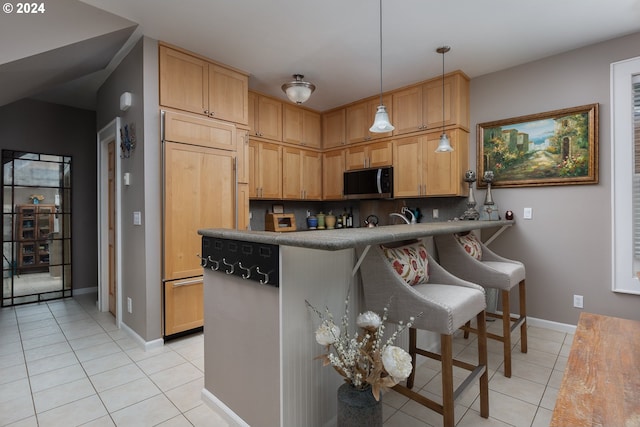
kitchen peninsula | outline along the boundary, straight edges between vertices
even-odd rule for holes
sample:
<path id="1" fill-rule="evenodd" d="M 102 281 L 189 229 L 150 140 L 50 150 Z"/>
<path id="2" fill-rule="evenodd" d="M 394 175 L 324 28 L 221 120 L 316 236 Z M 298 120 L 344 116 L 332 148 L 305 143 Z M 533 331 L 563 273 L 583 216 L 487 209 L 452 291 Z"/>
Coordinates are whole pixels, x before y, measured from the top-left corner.
<path id="1" fill-rule="evenodd" d="M 513 225 L 513 221 L 456 221 L 380 227 L 282 233 L 220 229 L 198 230 L 203 237 L 202 262 L 204 269 L 204 315 L 205 381 L 203 399 L 233 424 L 259 426 L 327 426 L 335 424 L 336 408 L 336 391 L 342 381 L 340 376 L 314 358 L 324 350 L 314 340 L 314 330 L 318 323 L 316 316 L 305 306 L 305 299 L 320 309 L 327 307 L 338 319 L 342 316 L 346 294 L 350 291 L 349 314 L 355 316 L 363 309 L 361 288 L 356 271 L 356 247 L 408 240 L 436 235 L 491 228 L 501 231 Z"/>

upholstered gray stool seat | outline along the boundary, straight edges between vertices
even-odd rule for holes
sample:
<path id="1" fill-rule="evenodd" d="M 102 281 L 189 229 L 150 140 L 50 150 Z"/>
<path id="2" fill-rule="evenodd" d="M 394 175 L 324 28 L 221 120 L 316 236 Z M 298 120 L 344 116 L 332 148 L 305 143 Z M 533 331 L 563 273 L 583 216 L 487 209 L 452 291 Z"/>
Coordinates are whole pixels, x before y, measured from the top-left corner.
<path id="1" fill-rule="evenodd" d="M 479 259 L 471 255 L 474 251 L 464 247 L 453 234 L 435 236 L 434 240 L 437 248 L 439 262 L 449 272 L 462 279 L 474 282 L 485 288 L 494 288 L 501 291 L 501 314 L 487 313 L 487 316 L 502 319 L 502 335 L 487 333 L 488 338 L 503 342 L 504 364 L 504 375 L 510 378 L 512 373 L 511 350 L 512 352 L 511 335 L 516 328 L 520 326 L 521 336 L 521 353 L 527 353 L 525 267 L 521 262 L 505 258 L 492 251 L 476 238 L 472 244 L 477 246 Z M 517 284 L 519 288 L 519 317 L 512 316 L 510 310 L 510 292 Z M 466 324 L 464 337 L 468 337 L 469 331 L 476 332 Z"/>
<path id="2" fill-rule="evenodd" d="M 368 248 L 358 248 L 359 257 L 367 250 L 360 268 L 366 309 L 381 313 L 384 308 L 388 307 L 388 321 L 396 323 L 402 321 L 406 322 L 411 316 L 416 318 L 410 331 L 409 342 L 409 352 L 412 358 L 413 370 L 405 385 L 395 385 L 394 390 L 442 414 L 445 427 L 455 425 L 454 410 L 455 399 L 467 385 L 479 378 L 481 416 L 488 418 L 489 412 L 486 331 L 484 326 L 479 328 L 478 345 L 478 365 L 454 360 L 452 349 L 452 337 L 455 331 L 475 317 L 480 325 L 485 325 L 485 294 L 482 287 L 455 277 L 441 267 L 428 254 L 428 283 L 409 285 L 396 271 L 380 246 L 376 245 Z M 417 354 L 439 360 L 442 364 L 442 404 L 411 390 L 415 378 L 416 358 Z M 440 333 L 440 355 L 417 347 L 417 339 L 416 328 Z M 467 379 L 455 391 L 453 385 L 453 365 L 472 371 Z"/>

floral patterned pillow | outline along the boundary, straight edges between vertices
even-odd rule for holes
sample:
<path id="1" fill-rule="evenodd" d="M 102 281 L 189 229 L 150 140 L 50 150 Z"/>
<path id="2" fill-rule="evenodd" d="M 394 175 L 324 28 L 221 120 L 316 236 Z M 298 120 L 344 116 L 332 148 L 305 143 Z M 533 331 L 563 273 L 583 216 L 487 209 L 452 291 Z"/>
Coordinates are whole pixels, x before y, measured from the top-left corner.
<path id="1" fill-rule="evenodd" d="M 474 234 L 469 232 L 465 234 L 454 234 L 456 239 L 463 247 L 467 253 L 473 257 L 478 260 L 482 260 L 482 248 L 480 243 Z"/>
<path id="2" fill-rule="evenodd" d="M 422 242 L 417 242 L 412 244 L 396 247 L 386 247 L 381 245 L 381 249 L 396 272 L 406 283 L 412 286 L 414 285 L 427 283 L 429 278 L 427 250 Z"/>

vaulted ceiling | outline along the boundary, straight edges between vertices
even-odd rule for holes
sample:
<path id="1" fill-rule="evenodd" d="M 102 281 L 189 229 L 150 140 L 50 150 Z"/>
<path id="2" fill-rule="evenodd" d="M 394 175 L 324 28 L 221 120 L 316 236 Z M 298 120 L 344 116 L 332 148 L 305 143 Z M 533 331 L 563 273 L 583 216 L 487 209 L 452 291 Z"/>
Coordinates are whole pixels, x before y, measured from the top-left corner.
<path id="1" fill-rule="evenodd" d="M 36 16 L 0 14 L 0 36 L 4 42 L 0 50 L 0 105 L 29 95 L 69 104 L 88 96 L 83 107 L 88 108 L 96 89 L 122 54 L 141 34 L 177 45 L 250 73 L 250 88 L 285 99 L 279 87 L 295 73 L 303 74 L 318 87 L 306 106 L 322 111 L 378 92 L 380 87 L 380 65 L 379 0 L 330 0 L 316 1 L 270 0 L 182 0 L 178 1 L 132 0 L 58 0 L 46 3 L 46 13 Z M 382 4 L 383 30 L 383 88 L 387 90 L 439 75 L 442 71 L 442 57 L 435 52 L 438 46 L 449 45 L 453 48 L 445 57 L 445 71 L 461 69 L 472 78 L 605 40 L 640 31 L 640 0 L 543 0 L 525 1 L 503 0 L 384 0 Z"/>

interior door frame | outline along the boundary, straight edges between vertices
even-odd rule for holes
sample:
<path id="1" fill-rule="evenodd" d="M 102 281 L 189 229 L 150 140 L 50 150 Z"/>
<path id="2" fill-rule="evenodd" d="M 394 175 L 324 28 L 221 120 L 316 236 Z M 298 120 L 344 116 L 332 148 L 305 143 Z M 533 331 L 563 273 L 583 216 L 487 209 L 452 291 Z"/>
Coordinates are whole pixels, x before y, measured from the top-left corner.
<path id="1" fill-rule="evenodd" d="M 109 269 L 108 210 L 108 143 L 113 141 L 115 145 L 115 241 L 114 245 L 115 251 L 116 291 L 117 298 L 116 305 L 116 325 L 119 329 L 121 325 L 122 303 L 122 292 L 121 249 L 122 235 L 121 212 L 122 208 L 121 203 L 121 159 L 118 154 L 121 141 L 119 130 L 121 125 L 121 117 L 117 117 L 97 132 L 97 141 L 98 201 L 98 222 L 97 226 L 98 250 L 98 296 L 97 307 L 100 312 L 109 312 L 109 283 L 108 279 Z"/>

